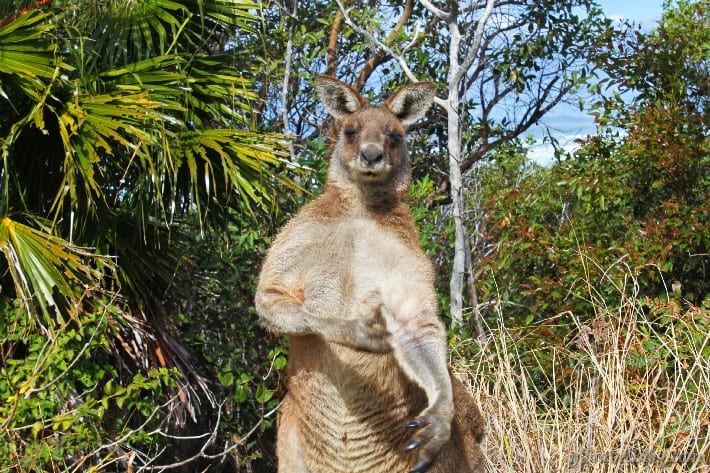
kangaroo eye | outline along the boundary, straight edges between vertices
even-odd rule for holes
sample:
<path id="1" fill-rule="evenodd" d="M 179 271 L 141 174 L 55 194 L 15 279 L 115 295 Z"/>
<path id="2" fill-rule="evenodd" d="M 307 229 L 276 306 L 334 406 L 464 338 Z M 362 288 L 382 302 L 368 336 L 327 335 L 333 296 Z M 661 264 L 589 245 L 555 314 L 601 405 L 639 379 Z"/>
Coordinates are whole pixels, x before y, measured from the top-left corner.
<path id="1" fill-rule="evenodd" d="M 400 144 L 403 139 L 403 135 L 398 133 L 390 133 L 389 135 L 390 143 L 392 146 L 396 146 Z"/>
<path id="2" fill-rule="evenodd" d="M 354 128 L 346 128 L 345 127 L 344 132 L 345 137 L 349 140 L 353 140 L 357 135 L 358 134 L 358 130 Z"/>

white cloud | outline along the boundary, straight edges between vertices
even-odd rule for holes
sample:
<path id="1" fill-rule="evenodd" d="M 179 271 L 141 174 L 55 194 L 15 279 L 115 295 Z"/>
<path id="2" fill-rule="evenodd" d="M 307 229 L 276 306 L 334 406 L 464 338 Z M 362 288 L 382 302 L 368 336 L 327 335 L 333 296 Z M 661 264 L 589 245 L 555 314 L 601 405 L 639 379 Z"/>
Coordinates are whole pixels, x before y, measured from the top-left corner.
<path id="1" fill-rule="evenodd" d="M 532 161 L 543 166 L 549 166 L 555 163 L 555 149 L 550 143 L 545 143 L 538 139 L 535 144 L 532 145 L 528 152 L 528 158 Z M 580 148 L 580 140 L 586 138 L 587 135 L 559 135 L 555 137 L 558 141 L 558 149 L 562 149 L 564 153 L 571 153 Z"/>

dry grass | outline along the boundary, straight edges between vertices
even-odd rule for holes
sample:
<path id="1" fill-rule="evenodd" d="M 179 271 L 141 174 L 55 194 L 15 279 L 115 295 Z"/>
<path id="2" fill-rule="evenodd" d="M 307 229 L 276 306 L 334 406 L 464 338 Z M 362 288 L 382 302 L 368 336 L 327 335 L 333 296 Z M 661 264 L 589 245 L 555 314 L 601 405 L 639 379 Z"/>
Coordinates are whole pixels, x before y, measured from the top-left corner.
<path id="1" fill-rule="evenodd" d="M 599 307 L 594 321 L 583 324 L 571 313 L 559 318 L 571 321 L 566 343 L 538 343 L 531 349 L 525 339 L 502 325 L 492 328 L 486 346 L 458 346 L 457 350 L 478 353 L 455 365 L 458 375 L 469 383 L 487 419 L 487 472 L 591 472 L 710 472 L 710 359 L 709 310 L 685 308 L 671 300 L 661 302 L 625 297 L 619 308 Z"/>

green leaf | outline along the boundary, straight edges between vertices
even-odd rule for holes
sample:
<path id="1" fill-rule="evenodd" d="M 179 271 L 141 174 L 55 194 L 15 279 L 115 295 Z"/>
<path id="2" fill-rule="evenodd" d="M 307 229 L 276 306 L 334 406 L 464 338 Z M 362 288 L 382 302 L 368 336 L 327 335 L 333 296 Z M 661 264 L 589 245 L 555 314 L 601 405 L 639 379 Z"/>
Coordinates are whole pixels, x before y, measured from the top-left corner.
<path id="1" fill-rule="evenodd" d="M 97 285 L 104 272 L 112 267 L 111 261 L 84 248 L 73 245 L 66 241 L 47 232 L 30 227 L 15 221 L 6 216 L 0 220 L 0 249 L 5 257 L 18 294 L 28 310 L 36 306 L 47 316 L 51 313 L 73 315 L 85 288 Z"/>
<path id="2" fill-rule="evenodd" d="M 237 387 L 233 396 L 233 399 L 238 403 L 243 403 L 249 398 L 249 394 L 250 394 L 249 390 L 246 386 L 242 385 L 237 386 Z"/>
<path id="3" fill-rule="evenodd" d="M 39 99 L 43 94 L 49 80 L 55 78 L 59 69 L 70 72 L 73 68 L 63 62 L 57 53 L 57 44 L 50 39 L 50 35 L 57 25 L 48 20 L 52 17 L 51 13 L 31 10 L 0 27 L 0 74 L 12 75 L 14 81 L 24 93 L 35 99 Z M 8 97 L 0 87 L 0 97 Z"/>
<path id="4" fill-rule="evenodd" d="M 258 402 L 262 404 L 268 402 L 274 395 L 275 391 L 267 388 L 262 384 L 257 387 L 256 395 L 255 397 Z"/>
<path id="5" fill-rule="evenodd" d="M 233 372 L 229 371 L 222 371 L 218 373 L 218 378 L 222 385 L 226 387 L 230 387 L 233 385 L 234 381 L 234 376 Z"/>

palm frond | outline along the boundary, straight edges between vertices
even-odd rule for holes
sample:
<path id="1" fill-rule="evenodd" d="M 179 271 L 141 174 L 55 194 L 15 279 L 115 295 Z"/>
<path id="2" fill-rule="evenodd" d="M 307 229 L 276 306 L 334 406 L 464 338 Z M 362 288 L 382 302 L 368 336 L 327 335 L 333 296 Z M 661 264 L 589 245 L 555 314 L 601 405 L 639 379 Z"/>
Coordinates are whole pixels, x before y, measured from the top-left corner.
<path id="1" fill-rule="evenodd" d="M 175 54 L 198 51 L 203 53 L 216 50 L 236 28 L 247 32 L 256 19 L 253 13 L 258 7 L 258 3 L 241 0 L 185 0 L 181 1 L 163 0 L 142 0 L 114 3 L 105 13 L 103 20 L 96 27 L 92 38 L 95 50 L 100 53 L 94 58 L 105 67 L 136 62 L 156 55 Z"/>
<path id="2" fill-rule="evenodd" d="M 115 89 L 126 92 L 149 92 L 152 99 L 162 102 L 162 109 L 171 111 L 192 128 L 200 128 L 217 125 L 223 127 L 234 127 L 251 125 L 245 116 L 251 113 L 258 98 L 253 91 L 253 83 L 234 67 L 233 58 L 226 54 L 193 56 L 175 55 L 158 56 L 113 68 L 99 74 L 101 88 L 106 91 Z"/>
<path id="3" fill-rule="evenodd" d="M 287 188 L 297 190 L 298 186 L 286 173 L 272 174 L 285 164 L 284 141 L 277 135 L 264 135 L 236 129 L 211 129 L 199 131 L 187 131 L 176 135 L 176 144 L 172 150 L 173 159 L 181 171 L 176 188 L 177 196 L 183 206 L 197 205 L 199 213 L 207 205 L 214 196 L 219 196 L 226 205 L 231 199 L 238 198 L 251 209 L 252 204 L 266 209 L 273 203 L 274 180 Z"/>
<path id="4" fill-rule="evenodd" d="M 64 136 L 69 136 L 73 125 L 81 123 L 78 131 L 66 148 L 75 150 L 74 163 L 65 166 L 67 179 L 58 203 L 68 194 L 74 202 L 78 194 L 72 194 L 79 176 L 90 182 L 93 177 L 89 172 L 93 163 L 99 163 L 107 180 L 119 180 L 119 185 L 100 187 L 114 192 L 110 200 L 127 199 L 132 192 L 144 193 L 149 187 L 163 209 L 188 208 L 194 204 L 200 217 L 216 196 L 231 196 L 231 188 L 249 204 L 268 208 L 274 182 L 296 190 L 296 184 L 288 178 L 272 172 L 284 163 L 285 142 L 281 136 L 246 131 L 249 101 L 256 99 L 247 80 L 227 65 L 224 57 L 193 58 L 192 63 L 178 56 L 160 56 L 111 70 L 101 75 L 104 95 L 83 94 L 77 98 L 78 106 L 67 107 L 61 123 L 71 124 Z M 90 195 L 96 186 L 86 184 L 85 194 Z M 171 220 L 163 214 L 162 220 Z"/>
<path id="5" fill-rule="evenodd" d="M 224 225 L 233 213 L 256 215 L 275 211 L 277 195 L 300 186 L 291 178 L 295 173 L 284 152 L 287 146 L 282 136 L 254 132 L 259 100 L 247 68 L 237 67 L 238 54 L 214 53 L 228 48 L 215 46 L 252 20 L 253 2 L 218 0 L 121 0 L 120 4 L 136 6 L 137 10 L 118 11 L 118 2 L 92 2 L 98 19 L 71 25 L 63 6 L 75 8 L 82 2 L 53 2 L 52 14 L 34 11 L 0 26 L 0 53 L 13 59 L 6 64 L 0 56 L 0 105 L 0 126 L 1 176 L 0 193 L 0 271 L 33 319 L 44 322 L 45 332 L 72 318 L 85 293 L 95 289 L 107 294 L 122 293 L 126 309 L 143 314 L 144 329 L 159 341 L 165 328 L 160 315 L 166 295 L 191 256 L 192 235 L 214 224 Z M 177 356 L 163 354 L 161 366 L 178 365 L 184 372 L 194 370 Z M 97 23 L 106 20 L 88 36 L 78 26 Z M 176 352 L 167 341 L 159 350 Z M 109 20 L 122 13 L 124 23 Z"/>
<path id="6" fill-rule="evenodd" d="M 97 256 L 89 249 L 76 246 L 42 229 L 34 228 L 6 216 L 0 219 L 0 248 L 8 264 L 8 269 L 13 279 L 16 292 L 29 314 L 42 313 L 45 317 L 53 319 L 60 318 L 65 314 L 73 315 L 79 306 L 84 291 L 97 286 L 101 278 L 114 266 L 110 259 Z"/>
<path id="7" fill-rule="evenodd" d="M 34 10 L 30 10 L 8 23 L 0 27 L 0 96 L 11 104 L 16 97 L 10 90 L 6 90 L 6 83 L 13 83 L 17 89 L 32 99 L 38 100 L 45 89 L 48 81 L 57 75 L 57 67 L 69 72 L 72 68 L 64 63 L 57 53 L 57 44 L 48 37 L 55 30 L 56 25 L 47 20 L 51 17 L 50 13 Z"/>

